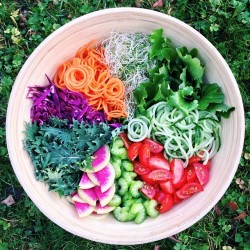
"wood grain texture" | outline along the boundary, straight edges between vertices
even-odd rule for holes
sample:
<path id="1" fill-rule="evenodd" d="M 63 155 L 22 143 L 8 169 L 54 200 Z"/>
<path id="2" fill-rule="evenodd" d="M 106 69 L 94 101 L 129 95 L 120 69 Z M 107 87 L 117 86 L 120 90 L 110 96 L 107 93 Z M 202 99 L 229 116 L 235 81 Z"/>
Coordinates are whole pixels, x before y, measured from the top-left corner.
<path id="1" fill-rule="evenodd" d="M 216 49 L 202 35 L 186 24 L 174 18 L 155 11 L 135 8 L 117 8 L 99 11 L 86 15 L 74 20 L 60 28 L 43 41 L 40 45 L 30 56 L 22 68 L 15 81 L 9 102 L 7 116 L 7 143 L 10 159 L 17 178 L 26 192 L 38 208 L 51 220 L 61 227 L 73 234 L 95 241 L 112 244 L 137 244 L 151 242 L 168 237 L 188 228 L 206 215 L 221 198 L 229 186 L 236 172 L 242 151 L 244 136 L 244 114 L 242 101 L 236 81 L 225 61 Z M 169 212 L 154 219 L 148 219 L 140 225 L 130 223 L 122 223 L 117 221 L 110 215 L 99 220 L 95 220 L 91 217 L 82 219 L 78 217 L 73 207 L 64 199 L 59 198 L 56 193 L 49 192 L 46 186 L 35 179 L 31 162 L 23 147 L 22 141 L 24 137 L 25 121 L 29 121 L 31 102 L 26 99 L 27 87 L 36 84 L 47 84 L 45 74 L 53 76 L 59 63 L 71 57 L 80 46 L 94 39 L 100 41 L 107 37 L 113 29 L 121 32 L 132 31 L 137 31 L 149 33 L 154 29 L 163 27 L 166 35 L 171 38 L 175 45 L 184 45 L 190 48 L 197 47 L 206 66 L 206 79 L 211 82 L 217 82 L 222 88 L 226 96 L 226 104 L 237 107 L 228 120 L 223 120 L 222 133 L 222 146 L 212 163 L 211 178 L 204 191 L 179 204 Z"/>

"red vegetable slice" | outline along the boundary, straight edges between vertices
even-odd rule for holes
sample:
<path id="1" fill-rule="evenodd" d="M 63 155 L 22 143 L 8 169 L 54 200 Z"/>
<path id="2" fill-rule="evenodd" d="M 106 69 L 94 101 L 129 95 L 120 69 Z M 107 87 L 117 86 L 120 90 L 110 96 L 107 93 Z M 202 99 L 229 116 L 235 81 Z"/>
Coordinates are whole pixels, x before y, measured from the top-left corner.
<path id="1" fill-rule="evenodd" d="M 155 155 L 153 156 L 149 159 L 148 166 L 152 169 L 163 169 L 170 170 L 170 164 L 168 160 L 164 158 L 164 156 Z"/>
<path id="2" fill-rule="evenodd" d="M 148 138 L 147 138 L 143 140 L 143 142 L 149 144 L 150 148 L 150 152 L 155 153 L 159 153 L 163 151 L 164 147 L 163 145 L 159 143 Z"/>
<path id="3" fill-rule="evenodd" d="M 154 200 L 156 200 L 158 204 L 161 204 L 163 200 L 166 196 L 166 193 L 164 191 L 160 190 L 158 191 L 157 191 L 154 197 Z"/>
<path id="4" fill-rule="evenodd" d="M 173 194 L 175 191 L 175 189 L 172 183 L 172 181 L 168 180 L 170 181 L 167 181 L 160 183 L 160 186 L 162 190 L 166 193 L 168 193 Z"/>
<path id="5" fill-rule="evenodd" d="M 173 182 L 173 184 L 177 184 L 182 178 L 184 173 L 184 165 L 182 160 L 178 159 L 173 159 L 170 164 L 170 168 L 173 174 L 172 184 Z"/>
<path id="6" fill-rule="evenodd" d="M 134 172 L 138 174 L 139 175 L 144 175 L 148 174 L 151 170 L 150 168 L 146 167 L 142 164 L 140 162 L 134 161 L 133 162 L 133 166 Z"/>
<path id="7" fill-rule="evenodd" d="M 197 155 L 192 156 L 190 159 L 189 157 L 188 164 L 188 165 L 192 165 L 193 163 L 197 163 L 201 161 L 201 158 Z"/>
<path id="8" fill-rule="evenodd" d="M 154 181 L 159 182 L 168 181 L 166 180 L 172 179 L 173 176 L 171 172 L 165 169 L 155 169 L 157 170 L 153 170 L 148 174 L 148 178 Z"/>
<path id="9" fill-rule="evenodd" d="M 177 190 L 175 194 L 178 199 L 183 200 L 188 198 L 192 196 L 187 194 L 182 194 L 182 190 L 180 188 L 178 191 Z"/>
<path id="10" fill-rule="evenodd" d="M 140 163 L 144 165 L 144 166 L 148 166 L 148 164 L 150 157 L 150 148 L 149 144 L 146 143 L 142 145 L 139 150 L 139 159 Z"/>
<path id="11" fill-rule="evenodd" d="M 176 190 L 180 189 L 183 185 L 187 183 L 187 171 L 188 170 L 184 169 L 184 173 L 182 179 L 178 182 L 179 183 L 173 184 L 173 186 Z"/>
<path id="12" fill-rule="evenodd" d="M 134 161 L 137 157 L 139 153 L 139 150 L 142 145 L 142 142 L 137 142 L 133 143 L 129 146 L 128 151 L 128 158 L 132 161 Z"/>
<path id="13" fill-rule="evenodd" d="M 187 170 L 186 169 L 187 173 L 187 182 L 194 182 L 197 178 L 197 176 L 195 170 L 193 166 L 190 166 L 186 168 Z"/>
<path id="14" fill-rule="evenodd" d="M 206 184 L 209 180 L 209 172 L 207 168 L 202 164 L 198 163 L 194 163 L 194 168 L 198 179 L 201 185 L 202 185 Z"/>
<path id="15" fill-rule="evenodd" d="M 173 197 L 174 204 L 177 204 L 181 202 L 182 201 L 184 200 L 180 198 L 179 198 L 176 192 L 175 194 L 174 192 Z"/>
<path id="16" fill-rule="evenodd" d="M 156 191 L 155 187 L 149 184 L 145 183 L 144 184 L 142 188 L 140 188 L 140 190 L 142 193 L 143 194 L 149 198 L 149 199 L 153 199 L 156 193 Z"/>
<path id="17" fill-rule="evenodd" d="M 163 200 L 158 209 L 160 213 L 164 213 L 170 210 L 170 208 L 171 210 L 174 204 L 174 201 L 172 195 L 170 194 L 166 194 L 165 198 Z"/>
<path id="18" fill-rule="evenodd" d="M 195 182 L 190 182 L 192 183 L 187 183 L 179 190 L 181 190 L 181 194 L 184 195 L 191 195 L 197 192 L 199 192 L 203 191 L 203 188 L 199 183 Z"/>
<path id="19" fill-rule="evenodd" d="M 130 145 L 133 143 L 128 139 L 128 138 L 127 134 L 124 132 L 123 132 L 119 134 L 119 136 L 122 140 L 126 149 L 128 150 Z"/>

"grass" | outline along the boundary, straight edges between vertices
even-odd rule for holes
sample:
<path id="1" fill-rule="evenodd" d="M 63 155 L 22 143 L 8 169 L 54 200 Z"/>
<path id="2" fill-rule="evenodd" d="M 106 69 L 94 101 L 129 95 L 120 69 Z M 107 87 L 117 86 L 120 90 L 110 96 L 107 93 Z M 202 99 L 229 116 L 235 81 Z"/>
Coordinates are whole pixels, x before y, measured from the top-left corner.
<path id="1" fill-rule="evenodd" d="M 249 45 L 250 41 L 250 21 L 249 4 L 247 0 L 211 0 L 207 1 L 165 0 L 163 6 L 155 9 L 155 11 L 163 12 L 182 20 L 201 32 L 209 41 L 213 43 L 228 63 L 236 78 L 243 98 L 246 117 L 246 137 L 241 159 L 237 173 L 229 188 L 218 204 L 205 217 L 190 228 L 171 238 L 164 239 L 160 241 L 142 245 L 130 246 L 113 246 L 94 242 L 74 236 L 60 228 L 45 217 L 36 207 L 25 193 L 16 178 L 9 161 L 5 136 L 5 122 L 8 100 L 15 77 L 27 58 L 43 39 L 59 27 L 77 17 L 100 9 L 124 6 L 138 6 L 145 8 L 152 9 L 153 0 L 143 0 L 139 1 L 129 0 L 85 0 L 79 1 L 75 0 L 11 1 L 4 0 L 0 4 L 0 142 L 0 155 L 1 159 L 0 176 L 0 201 L 4 200 L 8 195 L 12 195 L 17 202 L 10 207 L 0 203 L 0 250 L 13 249 L 99 249 L 111 250 L 168 249 L 180 250 L 185 249 L 221 249 L 225 250 L 236 249 L 250 249 L 250 200 L 249 196 L 250 178 L 250 99 L 249 95 L 250 83 Z"/>

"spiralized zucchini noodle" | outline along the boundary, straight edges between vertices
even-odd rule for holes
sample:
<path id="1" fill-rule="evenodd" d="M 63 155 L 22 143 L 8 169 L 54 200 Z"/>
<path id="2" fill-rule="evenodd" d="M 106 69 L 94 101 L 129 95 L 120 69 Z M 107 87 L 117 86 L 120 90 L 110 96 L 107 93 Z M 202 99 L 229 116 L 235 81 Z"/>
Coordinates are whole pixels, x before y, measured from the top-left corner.
<path id="1" fill-rule="evenodd" d="M 160 102 L 148 108 L 148 117 L 145 116 L 132 119 L 128 125 L 128 135 L 131 141 L 140 141 L 147 137 L 151 137 L 164 145 L 164 156 L 167 158 L 179 158 L 184 160 L 184 165 L 187 166 L 189 158 L 196 154 L 201 157 L 205 164 L 218 152 L 221 142 L 220 136 L 221 132 L 221 127 L 220 122 L 216 116 L 216 115 L 210 112 L 194 110 L 186 117 L 180 110 L 171 108 L 166 102 Z"/>
<path id="2" fill-rule="evenodd" d="M 139 84 L 148 80 L 148 73 L 149 69 L 153 67 L 154 63 L 153 61 L 149 59 L 148 53 L 149 53 L 151 46 L 149 42 L 148 35 L 141 33 L 121 33 L 112 31 L 108 39 L 104 40 L 102 44 L 105 49 L 105 60 L 109 67 L 112 75 L 116 76 L 122 80 L 125 86 L 125 99 L 126 111 L 128 115 L 128 121 L 134 117 L 135 105 L 133 94 L 134 89 L 139 86 Z"/>

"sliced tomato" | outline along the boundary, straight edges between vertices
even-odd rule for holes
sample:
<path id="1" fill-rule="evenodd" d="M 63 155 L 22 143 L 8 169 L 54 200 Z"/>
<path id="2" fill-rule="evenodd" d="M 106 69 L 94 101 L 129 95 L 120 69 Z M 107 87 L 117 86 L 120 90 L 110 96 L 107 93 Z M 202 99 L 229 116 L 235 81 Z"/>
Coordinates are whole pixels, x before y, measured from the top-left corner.
<path id="1" fill-rule="evenodd" d="M 139 175 L 145 175 L 149 173 L 150 173 L 151 169 L 145 166 L 139 162 L 135 161 L 131 162 L 133 163 L 133 168 L 134 172 L 138 174 Z"/>
<path id="2" fill-rule="evenodd" d="M 197 178 L 197 176 L 195 170 L 193 166 L 189 166 L 186 168 L 187 174 L 187 182 L 194 182 Z"/>
<path id="3" fill-rule="evenodd" d="M 142 188 L 140 188 L 141 193 L 143 194 L 150 199 L 153 199 L 156 193 L 156 191 L 155 187 L 149 184 L 145 183 L 144 184 Z"/>
<path id="4" fill-rule="evenodd" d="M 181 200 L 187 199 L 187 198 L 191 197 L 191 195 L 183 194 L 182 195 L 182 191 L 180 188 L 179 190 L 175 192 L 176 197 Z"/>
<path id="5" fill-rule="evenodd" d="M 192 156 L 190 159 L 189 157 L 188 164 L 188 165 L 192 165 L 193 163 L 197 163 L 201 161 L 201 158 L 197 155 Z"/>
<path id="6" fill-rule="evenodd" d="M 168 180 L 170 181 L 161 182 L 160 184 L 160 188 L 166 193 L 168 193 L 173 194 L 175 191 L 175 189 L 172 183 L 172 181 Z"/>
<path id="7" fill-rule="evenodd" d="M 132 161 L 134 161 L 137 157 L 139 153 L 139 150 L 142 145 L 142 142 L 137 142 L 133 143 L 129 146 L 128 151 L 128 158 Z"/>
<path id="8" fill-rule="evenodd" d="M 184 164 L 182 160 L 178 159 L 173 159 L 170 164 L 170 168 L 173 174 L 172 184 L 173 182 L 173 184 L 177 184 L 182 178 L 184 173 Z"/>
<path id="9" fill-rule="evenodd" d="M 207 168 L 202 164 L 198 163 L 194 163 L 194 168 L 198 179 L 201 185 L 202 185 L 206 184 L 209 180 L 209 172 Z"/>
<path id="10" fill-rule="evenodd" d="M 148 138 L 147 138 L 143 140 L 143 142 L 149 144 L 150 148 L 150 152 L 155 153 L 159 153 L 163 151 L 164 147 L 163 145 L 159 143 Z"/>
<path id="11" fill-rule="evenodd" d="M 179 183 L 173 184 L 173 186 L 176 190 L 180 189 L 183 185 L 187 183 L 187 171 L 185 167 L 184 172 L 182 179 L 178 182 Z"/>
<path id="12" fill-rule="evenodd" d="M 170 170 L 170 164 L 168 160 L 164 158 L 163 154 L 162 156 L 157 155 L 153 155 L 149 160 L 148 165 L 151 169 L 163 169 Z"/>
<path id="13" fill-rule="evenodd" d="M 163 200 L 166 196 L 166 193 L 164 191 L 160 190 L 158 191 L 157 191 L 154 197 L 154 200 L 156 200 L 158 204 L 161 204 Z"/>
<path id="14" fill-rule="evenodd" d="M 153 170 L 148 174 L 148 178 L 156 182 L 162 182 L 172 179 L 173 176 L 171 172 L 165 169 L 155 169 L 157 170 Z"/>
<path id="15" fill-rule="evenodd" d="M 202 185 L 196 182 L 192 182 L 190 183 L 186 183 L 180 190 L 182 195 L 191 195 L 197 192 L 199 192 L 203 191 L 203 187 L 201 186 Z"/>
<path id="16" fill-rule="evenodd" d="M 171 210 L 174 204 L 174 201 L 172 195 L 170 194 L 166 194 L 165 198 L 163 200 L 158 209 L 160 213 L 164 213 L 170 210 L 170 208 Z"/>
<path id="17" fill-rule="evenodd" d="M 149 160 L 151 155 L 150 154 L 150 148 L 149 144 L 145 143 L 140 147 L 139 152 L 139 159 L 140 163 L 144 164 L 142 165 L 148 166 Z"/>
<path id="18" fill-rule="evenodd" d="M 174 192 L 173 197 L 174 204 L 177 204 L 181 202 L 182 201 L 184 200 L 180 198 L 179 198 L 177 194 L 175 193 Z"/>
<path id="19" fill-rule="evenodd" d="M 122 140 L 126 149 L 128 150 L 130 145 L 131 144 L 133 143 L 128 139 L 128 138 L 127 134 L 124 132 L 123 132 L 119 134 L 119 136 Z"/>
<path id="20" fill-rule="evenodd" d="M 140 175 L 141 180 L 142 180 L 146 183 L 152 185 L 157 184 L 156 181 L 153 180 L 148 177 L 148 174 L 144 174 L 146 175 Z"/>

